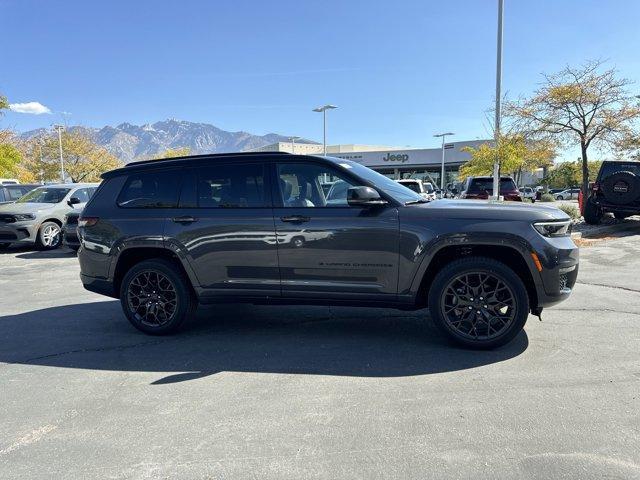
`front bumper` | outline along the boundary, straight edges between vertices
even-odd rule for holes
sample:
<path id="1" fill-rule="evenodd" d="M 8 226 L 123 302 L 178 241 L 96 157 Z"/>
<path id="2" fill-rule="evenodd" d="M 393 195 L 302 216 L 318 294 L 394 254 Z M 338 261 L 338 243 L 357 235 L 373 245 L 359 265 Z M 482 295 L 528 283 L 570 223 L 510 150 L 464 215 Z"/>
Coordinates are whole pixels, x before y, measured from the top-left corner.
<path id="1" fill-rule="evenodd" d="M 32 221 L 21 221 L 17 222 L 9 223 L 0 222 L 0 242 L 21 243 L 34 243 L 36 239 L 39 226 L 38 224 Z"/>
<path id="2" fill-rule="evenodd" d="M 80 246 L 80 241 L 77 232 L 77 225 L 73 225 L 69 226 L 65 226 L 63 229 L 63 241 L 64 245 L 75 248 Z"/>
<path id="3" fill-rule="evenodd" d="M 558 237 L 544 240 L 540 247 L 534 248 L 541 262 L 542 269 L 539 273 L 539 281 L 536 281 L 536 286 L 538 301 L 538 309 L 550 307 L 567 299 L 571 294 L 577 279 L 579 268 L 579 250 L 570 237 Z"/>

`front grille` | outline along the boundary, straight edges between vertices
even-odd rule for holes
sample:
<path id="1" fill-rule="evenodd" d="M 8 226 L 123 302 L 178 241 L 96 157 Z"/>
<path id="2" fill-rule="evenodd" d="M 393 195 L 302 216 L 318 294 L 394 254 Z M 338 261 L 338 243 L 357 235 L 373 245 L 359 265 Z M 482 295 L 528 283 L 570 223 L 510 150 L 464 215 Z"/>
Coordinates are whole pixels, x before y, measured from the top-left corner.
<path id="1" fill-rule="evenodd" d="M 559 278 L 559 288 L 561 291 L 566 289 L 568 284 L 568 275 L 566 274 L 561 274 Z"/>
<path id="2" fill-rule="evenodd" d="M 7 223 L 14 223 L 17 221 L 16 220 L 15 216 L 7 214 L 0 214 L 0 222 Z"/>

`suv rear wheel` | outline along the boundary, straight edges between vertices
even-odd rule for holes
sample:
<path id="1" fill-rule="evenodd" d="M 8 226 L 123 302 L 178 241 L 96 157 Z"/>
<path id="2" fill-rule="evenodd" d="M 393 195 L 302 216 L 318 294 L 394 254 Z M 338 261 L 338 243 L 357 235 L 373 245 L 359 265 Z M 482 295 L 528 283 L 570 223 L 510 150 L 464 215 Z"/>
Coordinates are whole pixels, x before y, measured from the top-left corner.
<path id="1" fill-rule="evenodd" d="M 587 224 L 595 225 L 600 223 L 603 216 L 603 212 L 601 208 L 594 202 L 592 197 L 589 197 L 585 203 L 583 215 L 584 219 Z"/>
<path id="2" fill-rule="evenodd" d="M 138 263 L 127 272 L 123 279 L 120 290 L 120 297 L 121 305 L 125 314 L 134 327 L 148 334 L 161 335 L 172 333 L 178 330 L 188 318 L 192 316 L 196 307 L 196 302 L 189 288 L 188 279 L 183 276 L 172 262 L 162 259 L 153 259 Z"/>
<path id="3" fill-rule="evenodd" d="M 504 345 L 513 339 L 524 327 L 529 313 L 529 301 L 526 287 L 518 275 L 505 264 L 486 257 L 470 257 L 451 262 L 437 274 L 430 289 L 428 301 L 431 315 L 435 323 L 450 339 L 463 346 L 481 349 L 487 349 Z"/>

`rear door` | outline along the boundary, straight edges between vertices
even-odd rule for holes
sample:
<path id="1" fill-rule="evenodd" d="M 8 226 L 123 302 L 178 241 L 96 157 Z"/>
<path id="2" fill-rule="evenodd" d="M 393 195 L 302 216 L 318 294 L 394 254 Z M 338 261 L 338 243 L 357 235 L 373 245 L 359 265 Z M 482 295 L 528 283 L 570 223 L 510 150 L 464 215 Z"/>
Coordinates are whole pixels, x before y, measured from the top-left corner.
<path id="1" fill-rule="evenodd" d="M 179 206 L 166 221 L 165 237 L 188 261 L 206 297 L 226 296 L 275 297 L 280 296 L 280 284 L 275 233 L 270 191 L 264 164 L 260 161 L 224 163 L 213 159 L 209 164 L 186 169 L 183 175 Z"/>

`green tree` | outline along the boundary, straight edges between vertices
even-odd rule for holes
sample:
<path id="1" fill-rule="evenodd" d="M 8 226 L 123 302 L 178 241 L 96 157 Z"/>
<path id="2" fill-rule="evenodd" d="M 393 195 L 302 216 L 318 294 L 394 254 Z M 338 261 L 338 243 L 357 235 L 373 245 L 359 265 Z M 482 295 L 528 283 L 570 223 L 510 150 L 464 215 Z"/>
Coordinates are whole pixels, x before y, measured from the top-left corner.
<path id="1" fill-rule="evenodd" d="M 0 177 L 12 177 L 17 176 L 18 166 L 22 160 L 22 156 L 21 152 L 17 146 L 17 137 L 11 130 L 0 130 Z"/>
<path id="2" fill-rule="evenodd" d="M 62 133 L 62 145 L 65 173 L 70 177 L 72 182 L 92 182 L 99 181 L 102 173 L 121 166 L 122 162 L 104 148 L 96 144 L 90 137 L 80 130 L 68 130 Z M 53 180 L 59 177 L 59 144 L 57 135 L 52 135 L 45 138 L 42 147 L 42 162 L 34 162 L 31 168 L 39 168 L 46 180 Z"/>
<path id="3" fill-rule="evenodd" d="M 162 159 L 179 157 L 188 156 L 190 153 L 190 147 L 178 147 L 180 148 L 168 149 L 161 153 L 157 158 Z"/>
<path id="4" fill-rule="evenodd" d="M 541 183 L 551 188 L 561 188 L 574 187 L 580 185 L 582 177 L 581 164 L 581 160 L 579 159 L 573 162 L 569 161 L 561 162 L 557 164 L 549 170 Z M 597 174 L 602 163 L 601 161 L 589 161 L 588 168 L 590 177 L 594 178 Z"/>
<path id="5" fill-rule="evenodd" d="M 484 143 L 477 147 L 465 147 L 461 150 L 470 154 L 472 158 L 460 168 L 460 177 L 465 178 L 469 176 L 488 175 L 492 174 L 494 161 L 499 158 L 501 166 L 501 172 L 513 175 L 518 183 L 521 178 L 523 172 L 532 172 L 539 168 L 551 165 L 555 155 L 555 149 L 552 143 L 544 140 L 538 141 L 527 141 L 523 135 L 517 134 L 502 135 L 496 144 L 492 142 Z"/>
<path id="6" fill-rule="evenodd" d="M 632 135 L 636 119 L 640 118 L 640 105 L 635 97 L 629 94 L 628 89 L 632 82 L 623 78 L 619 78 L 616 69 L 603 69 L 603 62 L 591 61 L 583 66 L 576 68 L 568 66 L 557 74 L 545 75 L 543 84 L 531 97 L 509 103 L 506 109 L 508 115 L 520 130 L 542 138 L 551 138 L 565 144 L 580 144 L 581 153 L 582 189 L 586 193 L 588 189 L 589 177 L 588 151 L 591 146 L 602 147 L 614 145 L 623 138 Z"/>
<path id="7" fill-rule="evenodd" d="M 7 97 L 6 97 L 1 94 L 0 95 L 0 116 L 4 113 L 3 110 L 5 110 L 9 108 L 9 103 Z"/>

